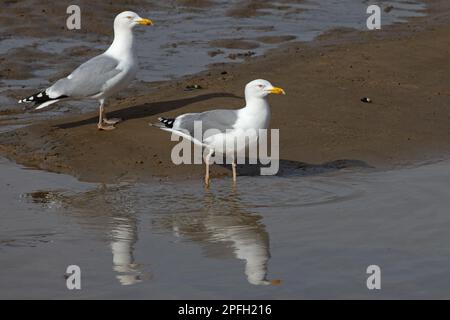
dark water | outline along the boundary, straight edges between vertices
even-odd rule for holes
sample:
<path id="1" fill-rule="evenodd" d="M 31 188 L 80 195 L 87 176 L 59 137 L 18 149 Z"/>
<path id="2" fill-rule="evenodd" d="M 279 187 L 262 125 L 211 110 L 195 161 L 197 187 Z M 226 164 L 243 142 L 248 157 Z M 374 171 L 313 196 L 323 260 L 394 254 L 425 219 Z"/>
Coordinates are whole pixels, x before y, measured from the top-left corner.
<path id="1" fill-rule="evenodd" d="M 1 159 L 0 167 L 0 298 L 268 298 L 448 298 L 450 251 L 449 187 L 450 165 L 448 161 L 383 172 L 366 169 L 334 172 L 311 172 L 298 176 L 270 177 L 240 177 L 238 187 L 233 189 L 228 178 L 214 180 L 210 191 L 205 191 L 200 180 L 143 184 L 101 185 L 80 183 L 72 177 L 25 169 Z M 278 44 L 265 44 L 258 39 L 262 36 L 294 35 L 297 40 L 308 41 L 327 30 L 337 27 L 365 28 L 367 2 L 353 0 L 331 1 L 283 1 L 278 7 L 260 10 L 262 14 L 247 18 L 234 18 L 227 15 L 237 1 L 215 1 L 213 7 L 197 8 L 174 6 L 162 0 L 153 12 L 143 13 L 159 23 L 150 31 L 138 32 L 142 68 L 138 78 L 143 81 L 167 80 L 201 70 L 211 63 L 229 61 L 228 54 L 242 52 L 242 49 L 224 49 L 222 54 L 210 57 L 207 52 L 218 49 L 210 44 L 211 40 L 237 38 L 257 43 L 254 53 L 259 55 Z M 81 43 L 66 39 L 3 38 L 0 43 L 0 55 L 13 48 L 37 45 L 38 49 L 55 55 Z M 15 102 L 5 91 L 23 87 L 41 87 L 48 84 L 47 79 L 61 67 L 47 62 L 32 78 L 21 80 L 1 79 L 0 109 Z M 425 6 L 415 1 L 381 1 L 383 8 L 393 3 L 395 9 L 383 15 L 383 23 L 399 22 L 408 17 L 420 15 Z M 0 116 L 0 131 L 9 130 L 49 116 L 68 112 L 67 106 L 39 114 L 12 115 Z M 68 265 L 79 265 L 82 271 L 82 291 L 66 290 L 64 274 Z M 366 267 L 375 264 L 382 269 L 382 290 L 374 293 L 366 288 Z M 78 110 L 83 111 L 86 105 L 82 104 Z M 99 44 L 84 43 L 102 48 Z"/>
<path id="2" fill-rule="evenodd" d="M 176 79 L 184 75 L 196 73 L 215 63 L 242 61 L 243 58 L 230 59 L 230 55 L 250 52 L 255 55 L 260 55 L 269 49 L 278 47 L 280 43 L 267 43 L 262 37 L 292 36 L 291 41 L 309 41 L 329 30 L 336 28 L 351 28 L 365 30 L 368 16 L 366 12 L 369 2 L 362 0 L 347 0 L 307 1 L 285 0 L 264 5 L 253 14 L 243 16 L 232 14 L 236 8 L 245 8 L 246 1 L 237 1 L 213 0 L 211 6 L 197 7 L 179 5 L 172 1 L 151 1 L 154 8 L 151 12 L 140 12 L 141 15 L 151 17 L 155 22 L 155 27 L 136 30 L 141 70 L 138 74 L 138 79 L 147 82 Z M 0 28 L 0 55 L 17 48 L 27 48 L 44 52 L 56 56 L 63 55 L 64 51 L 75 47 L 86 46 L 98 49 L 106 49 L 106 44 L 97 42 L 81 41 L 73 38 L 39 38 L 14 36 L 2 37 Z M 0 109 L 15 106 L 17 101 L 9 92 L 24 88 L 43 88 L 51 84 L 48 79 L 53 75 L 64 69 L 64 65 L 59 64 L 51 59 L 47 61 L 36 60 L 29 63 L 34 71 L 31 77 L 26 79 L 0 79 Z M 393 7 L 382 14 L 382 27 L 396 22 L 405 22 L 407 18 L 424 15 L 425 5 L 415 0 L 377 1 L 382 9 Z M 248 49 L 233 49 L 220 47 L 212 41 L 225 39 L 243 40 L 254 44 Z M 56 110 L 45 110 L 46 116 L 59 114 L 69 111 L 75 112 L 93 108 L 95 104 L 86 102 L 79 104 L 69 104 L 71 108 L 61 107 Z M 8 117 L 0 116 L 0 123 L 13 125 Z M 73 56 L 73 61 L 80 63 L 84 62 L 86 58 Z M 211 56 L 211 52 L 221 50 L 219 54 Z M 21 123 L 26 122 L 21 116 Z"/>
<path id="3" fill-rule="evenodd" d="M 261 54 L 268 49 L 275 48 L 278 44 L 266 44 L 260 41 L 260 37 L 281 36 L 293 35 L 295 40 L 310 41 L 327 30 L 335 28 L 345 28 L 366 29 L 367 10 L 368 2 L 359 0 L 296 1 L 270 2 L 275 7 L 257 10 L 260 15 L 248 17 L 231 17 L 226 14 L 234 9 L 240 1 L 215 0 L 213 6 L 194 10 L 184 7 L 174 7 L 165 2 L 160 2 L 161 8 L 148 14 L 160 23 L 153 32 L 143 34 L 142 51 L 142 64 L 143 70 L 139 75 L 140 79 L 146 81 L 173 79 L 185 74 L 195 73 L 213 63 L 230 61 L 228 57 L 230 53 L 240 53 L 247 50 L 221 48 L 223 54 L 211 57 L 207 54 L 215 49 L 209 42 L 220 39 L 241 39 L 253 42 L 259 47 L 249 49 L 256 54 Z M 401 1 L 379 1 L 378 3 L 383 9 L 392 5 L 395 9 L 382 15 L 382 25 L 387 25 L 397 22 L 405 22 L 406 18 L 423 15 L 424 5 L 417 1 Z"/>
<path id="4" fill-rule="evenodd" d="M 238 187 L 232 188 L 229 179 L 215 179 L 210 191 L 204 191 L 201 181 L 165 182 L 157 184 L 109 186 L 80 183 L 67 176 L 27 170 L 2 160 L 0 167 L 1 176 L 0 275 L 0 298 L 288 298 L 449 298 L 450 229 L 449 196 L 450 162 L 446 161 L 384 172 L 365 169 L 287 177 L 240 177 Z M 82 291 L 66 290 L 64 276 L 67 265 L 79 265 L 82 271 Z M 377 264 L 382 269 L 382 289 L 376 293 L 366 288 L 366 267 Z M 281 280 L 281 285 L 268 284 L 275 280 Z"/>

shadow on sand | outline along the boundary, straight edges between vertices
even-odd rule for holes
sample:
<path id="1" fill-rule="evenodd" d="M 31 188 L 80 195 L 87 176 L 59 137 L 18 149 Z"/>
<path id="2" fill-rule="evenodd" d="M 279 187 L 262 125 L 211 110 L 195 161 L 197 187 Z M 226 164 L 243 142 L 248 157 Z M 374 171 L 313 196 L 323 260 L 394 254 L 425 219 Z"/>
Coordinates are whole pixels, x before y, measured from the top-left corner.
<path id="1" fill-rule="evenodd" d="M 124 120 L 128 120 L 148 117 L 167 112 L 181 108 L 189 105 L 195 103 L 218 98 L 228 98 L 243 99 L 243 98 L 232 94 L 224 93 L 210 93 L 188 98 L 174 100 L 153 102 L 129 107 L 108 113 L 107 116 L 111 118 L 120 118 Z M 68 129 L 90 124 L 96 124 L 98 121 L 98 116 L 74 122 L 70 122 L 57 125 L 55 127 L 62 129 Z"/>
<path id="2" fill-rule="evenodd" d="M 351 160 L 345 159 L 332 161 L 321 164 L 312 164 L 291 160 L 286 160 L 280 159 L 279 170 L 276 176 L 282 177 L 301 176 L 308 176 L 333 172 L 345 169 L 367 169 L 374 168 L 365 162 L 360 160 Z M 261 176 L 261 168 L 268 167 L 268 165 L 263 165 L 259 164 L 250 164 L 238 165 L 237 171 L 239 176 Z M 231 165 L 219 165 L 222 167 L 231 171 Z"/>

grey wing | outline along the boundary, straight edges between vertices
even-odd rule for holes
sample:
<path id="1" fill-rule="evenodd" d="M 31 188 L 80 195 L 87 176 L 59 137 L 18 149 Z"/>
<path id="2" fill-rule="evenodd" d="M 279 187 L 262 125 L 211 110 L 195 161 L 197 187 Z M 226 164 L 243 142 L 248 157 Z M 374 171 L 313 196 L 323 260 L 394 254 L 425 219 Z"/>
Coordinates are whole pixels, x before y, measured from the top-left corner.
<path id="1" fill-rule="evenodd" d="M 174 129 L 183 129 L 188 131 L 193 137 L 194 133 L 194 125 L 196 121 L 201 121 L 202 125 L 202 129 L 203 133 L 210 129 L 215 129 L 224 132 L 228 129 L 232 129 L 237 120 L 237 110 L 214 110 L 206 112 L 186 114 L 181 116 L 177 118 L 174 127 L 177 127 Z"/>
<path id="2" fill-rule="evenodd" d="M 90 97 L 102 92 L 107 81 L 109 80 L 121 72 L 117 67 L 119 63 L 119 61 L 111 57 L 104 55 L 100 55 L 95 57 L 81 65 L 66 78 L 61 79 L 48 89 L 48 93 L 51 97 L 53 96 L 57 97 L 61 96 L 76 97 Z"/>

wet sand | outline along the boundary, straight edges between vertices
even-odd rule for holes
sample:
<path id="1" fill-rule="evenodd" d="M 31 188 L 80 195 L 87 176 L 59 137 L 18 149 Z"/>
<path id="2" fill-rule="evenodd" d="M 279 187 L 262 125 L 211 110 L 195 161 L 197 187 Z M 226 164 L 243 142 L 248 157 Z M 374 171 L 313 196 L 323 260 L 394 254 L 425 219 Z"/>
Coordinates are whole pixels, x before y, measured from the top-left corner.
<path id="1" fill-rule="evenodd" d="M 272 128 L 280 128 L 280 155 L 284 163 L 302 168 L 311 164 L 318 165 L 344 159 L 382 168 L 413 163 L 447 156 L 450 150 L 450 142 L 448 77 L 450 65 L 446 62 L 450 45 L 447 40 L 450 32 L 449 4 L 442 1 L 429 1 L 429 17 L 412 19 L 409 23 L 392 25 L 376 32 L 365 32 L 338 30 L 322 36 L 310 43 L 291 44 L 240 64 L 219 64 L 197 75 L 185 77 L 178 81 L 137 85 L 126 97 L 109 105 L 110 116 L 124 118 L 124 122 L 113 132 L 98 132 L 95 127 L 97 112 L 40 121 L 30 127 L 0 134 L 0 153 L 22 164 L 56 172 L 68 173 L 84 181 L 144 181 L 157 177 L 200 177 L 203 172 L 202 165 L 174 166 L 169 158 L 174 144 L 167 133 L 149 127 L 148 123 L 155 122 L 159 115 L 174 116 L 181 113 L 202 111 L 220 107 L 237 108 L 243 106 L 243 87 L 247 82 L 256 78 L 265 78 L 287 90 L 287 97 L 270 97 L 272 109 Z M 186 93 L 184 87 L 197 83 L 204 89 Z M 214 176 L 229 174 L 227 168 L 213 167 Z M 367 96 L 374 101 L 370 104 L 362 103 L 360 99 Z"/>
<path id="2" fill-rule="evenodd" d="M 312 43 L 292 43 L 241 64 L 219 64 L 202 73 L 171 82 L 136 83 L 109 106 L 111 114 L 125 119 L 114 132 L 96 131 L 96 112 L 77 114 L 64 105 L 56 107 L 54 112 L 35 113 L 13 108 L 0 108 L 0 154 L 28 166 L 24 168 L 0 157 L 0 288 L 0 299 L 26 298 L 35 299 L 163 299 L 449 299 L 448 267 L 450 254 L 448 182 L 450 178 L 448 62 L 450 23 L 450 3 L 430 0 L 429 18 L 412 18 L 409 23 L 390 26 L 379 32 L 360 32 L 344 28 L 329 32 Z M 171 165 L 170 154 L 173 145 L 168 134 L 147 126 L 159 116 L 206 110 L 217 107 L 239 107 L 243 105 L 242 89 L 246 82 L 257 77 L 266 78 L 287 91 L 287 97 L 270 97 L 273 116 L 272 128 L 281 128 L 281 171 L 278 177 L 253 176 L 249 168 L 243 168 L 236 188 L 232 187 L 230 178 L 214 179 L 210 190 L 205 190 L 202 183 L 203 166 Z M 0 74 L 16 80 L 22 72 L 25 83 L 29 86 L 26 64 L 42 58 L 42 64 L 48 64 L 47 55 L 29 49 L 7 53 L 12 65 L 0 64 Z M 67 291 L 64 275 L 67 265 L 80 265 L 82 272 L 82 291 Z M 382 272 L 382 291 L 373 292 L 366 288 L 366 267 L 379 264 Z M 100 49 L 68 48 L 68 54 L 83 59 Z M 210 1 L 178 1 L 191 7 L 192 12 L 210 5 Z M 260 14 L 254 1 L 242 1 L 248 4 L 248 12 L 228 12 L 239 15 Z M 247 40 L 215 43 L 215 47 L 243 47 Z M 214 178 L 231 174 L 225 167 L 213 166 Z M 292 39 L 279 36 L 259 40 L 272 43 Z M 26 90 L 14 89 L 7 94 L 15 98 L 23 95 Z M 204 89 L 187 92 L 184 87 L 198 83 Z M 366 95 L 374 102 L 366 105 L 359 100 Z M 113 7 L 101 4 L 96 10 L 109 10 Z M 0 97 L 0 107 L 8 106 L 8 102 Z M 53 174 L 28 167 L 68 174 Z M 52 30 L 43 28 L 43 39 Z M 107 24 L 101 20 L 94 29 Z"/>

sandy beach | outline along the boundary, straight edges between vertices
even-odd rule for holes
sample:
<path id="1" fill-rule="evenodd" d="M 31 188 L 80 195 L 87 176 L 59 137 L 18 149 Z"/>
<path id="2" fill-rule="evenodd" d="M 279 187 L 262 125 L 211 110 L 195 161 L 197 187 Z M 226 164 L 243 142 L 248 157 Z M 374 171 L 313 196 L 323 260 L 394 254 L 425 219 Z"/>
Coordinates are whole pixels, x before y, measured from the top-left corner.
<path id="1" fill-rule="evenodd" d="M 118 3 L 79 1 L 83 9 L 83 28 L 75 32 L 64 30 L 66 3 L 43 0 L 6 1 L 0 19 L 0 299 L 448 299 L 450 251 L 448 182 L 450 178 L 450 64 L 450 2 L 442 0 L 412 1 L 381 1 L 385 23 L 379 31 L 364 31 L 367 2 L 356 0 L 285 0 L 277 1 L 224 0 L 126 1 L 128 8 L 147 15 L 156 22 L 153 29 L 136 30 L 141 68 L 134 83 L 107 103 L 108 116 L 123 118 L 114 131 L 97 131 L 98 107 L 93 101 L 61 102 L 39 112 L 16 101 L 45 87 L 91 57 L 105 50 L 111 39 L 111 17 L 124 9 Z M 271 128 L 280 130 L 280 170 L 277 176 L 255 175 L 258 166 L 239 167 L 238 184 L 231 184 L 231 167 L 213 165 L 211 188 L 203 187 L 204 165 L 173 165 L 170 155 L 174 145 L 169 134 L 149 125 L 161 116 L 172 117 L 183 113 L 244 106 L 244 84 L 261 77 L 286 90 L 287 96 L 270 96 L 272 116 Z M 67 289 L 68 265 L 82 269 L 82 290 Z M 382 273 L 382 290 L 369 290 L 367 267 L 377 265 Z M 371 103 L 360 101 L 370 97 Z M 199 89 L 185 90 L 196 85 Z"/>
<path id="2" fill-rule="evenodd" d="M 428 18 L 412 18 L 408 23 L 394 24 L 379 31 L 363 32 L 348 30 L 334 30 L 309 43 L 290 43 L 261 57 L 249 59 L 244 63 L 219 64 L 200 74 L 185 77 L 177 81 L 137 85 L 121 100 L 112 102 L 108 107 L 109 116 L 124 118 L 124 122 L 114 132 L 98 132 L 95 127 L 97 112 L 40 121 L 28 127 L 0 135 L 0 153 L 21 164 L 51 171 L 70 174 L 82 180 L 91 182 L 144 181 L 154 177 L 200 177 L 203 171 L 201 166 L 174 166 L 169 158 L 173 145 L 168 134 L 147 126 L 159 116 L 175 116 L 182 113 L 202 111 L 220 107 L 236 108 L 244 106 L 243 88 L 247 82 L 256 78 L 264 78 L 285 89 L 288 94 L 283 97 L 271 97 L 272 113 L 271 127 L 280 129 L 281 175 L 285 166 L 303 168 L 310 165 L 332 164 L 338 160 L 349 160 L 379 168 L 416 163 L 447 156 L 450 149 L 449 103 L 447 54 L 449 50 L 450 21 L 446 11 L 450 5 L 443 1 L 429 1 Z M 199 85 L 204 89 L 187 92 L 183 88 L 194 83 Z M 216 167 L 213 171 L 216 176 L 228 174 L 227 168 Z M 362 97 L 370 97 L 374 103 L 369 104 L 361 102 Z"/>

